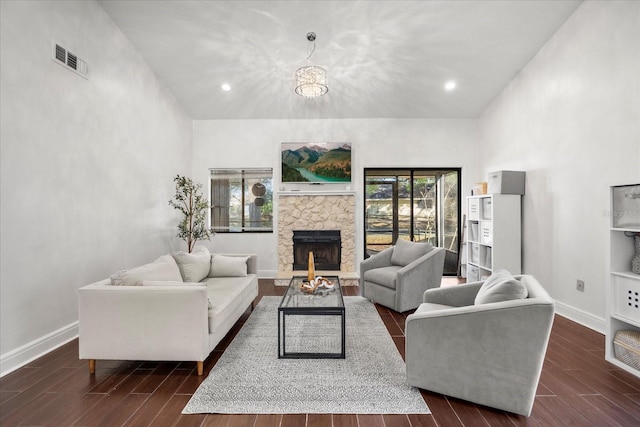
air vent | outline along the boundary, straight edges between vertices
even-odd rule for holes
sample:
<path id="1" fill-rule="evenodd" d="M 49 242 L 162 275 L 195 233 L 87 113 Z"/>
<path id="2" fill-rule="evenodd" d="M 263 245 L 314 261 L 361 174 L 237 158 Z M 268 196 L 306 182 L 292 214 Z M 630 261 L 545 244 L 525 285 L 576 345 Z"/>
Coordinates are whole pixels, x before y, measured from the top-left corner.
<path id="1" fill-rule="evenodd" d="M 62 66 L 70 70 L 83 77 L 88 79 L 89 68 L 87 62 L 83 60 L 76 55 L 70 52 L 65 48 L 53 40 L 52 44 L 53 48 L 53 52 L 52 60 Z"/>
<path id="2" fill-rule="evenodd" d="M 56 59 L 64 63 L 66 63 L 66 50 L 60 46 L 54 43 L 55 47 L 55 59 Z"/>
<path id="3" fill-rule="evenodd" d="M 68 52 L 67 57 L 67 65 L 71 68 L 77 71 L 77 56 L 73 55 L 73 54 Z"/>

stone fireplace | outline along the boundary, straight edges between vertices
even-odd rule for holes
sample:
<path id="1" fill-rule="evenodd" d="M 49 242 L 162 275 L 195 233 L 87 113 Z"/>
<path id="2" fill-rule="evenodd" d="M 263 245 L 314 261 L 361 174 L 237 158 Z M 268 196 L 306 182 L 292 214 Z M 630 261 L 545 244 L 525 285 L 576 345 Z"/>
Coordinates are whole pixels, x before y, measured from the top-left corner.
<path id="1" fill-rule="evenodd" d="M 317 231 L 330 231 L 340 239 L 339 255 L 339 268 L 327 268 L 326 270 L 336 270 L 347 273 L 354 273 L 356 269 L 356 250 L 355 241 L 356 237 L 355 194 L 351 192 L 294 192 L 280 192 L 278 202 L 278 268 L 279 274 L 293 273 L 294 269 L 294 231 L 304 231 L 312 235 Z M 303 259 L 297 262 L 299 270 L 307 270 L 308 249 Z M 316 260 L 316 270 L 325 270 L 318 265 L 318 260 L 314 253 Z M 325 234 L 324 240 L 328 240 L 327 233 L 316 233 L 320 235 Z"/>

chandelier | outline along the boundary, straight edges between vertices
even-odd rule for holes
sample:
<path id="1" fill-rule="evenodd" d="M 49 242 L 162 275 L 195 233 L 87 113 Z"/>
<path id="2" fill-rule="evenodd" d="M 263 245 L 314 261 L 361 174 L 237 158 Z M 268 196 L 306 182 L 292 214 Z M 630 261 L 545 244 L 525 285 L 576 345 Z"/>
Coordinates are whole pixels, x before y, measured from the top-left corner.
<path id="1" fill-rule="evenodd" d="M 297 94 L 307 98 L 313 98 L 321 96 L 328 92 L 326 69 L 318 66 L 309 65 L 299 68 L 296 72 L 296 86 L 295 91 Z M 315 50 L 315 44 L 316 34 L 310 31 L 307 35 L 307 40 L 313 44 L 313 48 L 307 59 L 309 61 Z"/>

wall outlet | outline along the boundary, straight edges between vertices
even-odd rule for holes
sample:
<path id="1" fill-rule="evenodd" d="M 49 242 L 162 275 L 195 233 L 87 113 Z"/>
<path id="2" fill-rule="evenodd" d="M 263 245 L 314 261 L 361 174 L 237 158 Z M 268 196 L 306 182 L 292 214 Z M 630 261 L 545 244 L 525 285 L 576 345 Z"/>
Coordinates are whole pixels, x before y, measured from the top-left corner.
<path id="1" fill-rule="evenodd" d="M 583 280 L 579 280 L 579 278 L 577 281 L 576 288 L 578 291 L 583 292 L 584 292 L 584 288 L 585 284 Z"/>

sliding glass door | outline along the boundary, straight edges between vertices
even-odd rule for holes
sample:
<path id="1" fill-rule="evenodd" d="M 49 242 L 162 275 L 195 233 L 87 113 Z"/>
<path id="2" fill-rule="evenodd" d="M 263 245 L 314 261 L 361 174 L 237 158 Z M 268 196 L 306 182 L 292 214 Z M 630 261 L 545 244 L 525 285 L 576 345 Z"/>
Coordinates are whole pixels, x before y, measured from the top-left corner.
<path id="1" fill-rule="evenodd" d="M 395 244 L 398 238 L 418 242 L 426 242 L 447 249 L 447 255 L 445 263 L 445 274 L 456 275 L 458 269 L 460 221 L 460 169 L 388 169 L 376 169 L 366 168 L 365 173 L 365 210 L 364 214 L 365 234 L 365 258 Z"/>

